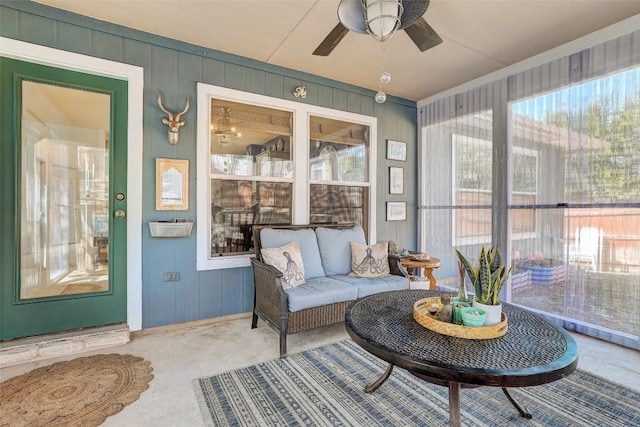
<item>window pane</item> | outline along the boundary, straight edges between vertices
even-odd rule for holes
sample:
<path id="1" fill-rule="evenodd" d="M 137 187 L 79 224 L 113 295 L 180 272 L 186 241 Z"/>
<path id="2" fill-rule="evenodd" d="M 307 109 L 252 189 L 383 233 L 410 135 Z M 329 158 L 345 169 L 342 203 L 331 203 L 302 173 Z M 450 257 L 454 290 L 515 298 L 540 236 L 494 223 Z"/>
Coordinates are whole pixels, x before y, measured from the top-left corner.
<path id="1" fill-rule="evenodd" d="M 22 129 L 20 181 L 22 196 L 20 231 L 21 236 L 20 281 L 20 298 L 25 299 L 105 291 L 109 290 L 109 197 L 109 160 L 110 96 L 42 83 L 24 81 L 22 88 Z M 95 120 L 89 123 L 60 119 L 71 115 L 70 107 L 66 110 L 60 106 L 79 105 L 93 110 Z"/>
<path id="2" fill-rule="evenodd" d="M 292 184 L 279 182 L 249 181 L 211 179 L 211 198 L 212 202 L 211 223 L 211 256 L 235 255 L 254 251 L 252 239 L 253 225 L 291 224 Z"/>
<path id="3" fill-rule="evenodd" d="M 637 148 L 638 136 L 638 115 L 640 111 L 640 67 L 568 87 L 512 104 L 512 134 L 517 145 L 523 145 L 540 152 L 540 163 L 545 167 L 540 194 L 544 199 L 538 203 L 603 203 L 636 202 L 640 199 L 640 152 Z"/>
<path id="4" fill-rule="evenodd" d="M 492 141 L 459 134 L 452 134 L 453 148 L 453 168 L 455 175 L 454 204 L 457 208 L 453 212 L 455 245 L 486 243 L 491 242 L 492 224 L 491 210 L 492 198 Z M 490 126 L 488 122 L 475 120 L 474 116 L 486 116 L 487 112 L 469 116 L 468 129 L 471 134 L 478 134 L 479 130 L 489 133 L 491 129 L 475 129 L 476 123 L 481 123 L 483 127 Z"/>
<path id="5" fill-rule="evenodd" d="M 368 187 L 357 187 L 311 184 L 310 195 L 310 222 L 313 224 L 330 224 L 353 223 L 357 225 L 361 225 L 367 233 L 368 227 L 367 221 L 368 215 Z"/>
<path id="6" fill-rule="evenodd" d="M 281 178 L 293 178 L 293 160 L 291 147 L 292 125 L 292 112 L 216 99 L 211 99 L 210 133 L 211 173 L 217 175 L 274 177 Z"/>
<path id="7" fill-rule="evenodd" d="M 319 117 L 310 116 L 310 180 L 316 181 L 366 182 L 368 180 L 367 153 L 369 130 L 368 126 Z"/>

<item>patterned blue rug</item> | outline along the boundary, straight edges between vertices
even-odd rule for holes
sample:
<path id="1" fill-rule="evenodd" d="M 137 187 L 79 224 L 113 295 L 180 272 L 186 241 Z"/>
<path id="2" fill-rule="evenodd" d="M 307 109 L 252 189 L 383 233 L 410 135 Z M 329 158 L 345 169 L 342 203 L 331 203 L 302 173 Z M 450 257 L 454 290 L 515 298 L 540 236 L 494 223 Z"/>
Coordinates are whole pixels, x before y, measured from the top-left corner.
<path id="1" fill-rule="evenodd" d="M 363 393 L 363 388 L 381 376 L 386 368 L 386 364 L 363 350 L 349 339 L 315 349 L 214 376 L 195 380 L 194 387 L 205 422 L 210 426 L 403 426 L 448 426 L 448 389 L 423 381 L 396 367 L 388 381 L 372 394 Z M 463 426 L 640 426 L 640 393 L 578 370 L 565 378 L 546 385 L 510 390 L 513 396 L 534 415 L 532 420 L 522 419 L 499 388 L 485 387 L 461 390 L 461 412 Z"/>

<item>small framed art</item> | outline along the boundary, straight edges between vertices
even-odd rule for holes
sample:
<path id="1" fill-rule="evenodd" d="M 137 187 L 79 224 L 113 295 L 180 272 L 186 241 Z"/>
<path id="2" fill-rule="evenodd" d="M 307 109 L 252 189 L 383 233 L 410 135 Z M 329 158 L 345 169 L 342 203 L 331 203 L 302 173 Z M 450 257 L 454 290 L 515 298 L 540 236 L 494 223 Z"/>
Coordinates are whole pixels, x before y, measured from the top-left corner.
<path id="1" fill-rule="evenodd" d="M 156 210 L 188 210 L 189 172 L 189 160 L 172 159 L 164 158 L 156 158 Z"/>
<path id="2" fill-rule="evenodd" d="M 407 154 L 406 147 L 406 143 L 404 142 L 387 139 L 387 159 L 391 160 L 395 160 L 406 161 Z"/>
<path id="3" fill-rule="evenodd" d="M 386 202 L 386 211 L 387 209 L 386 215 L 387 221 L 401 221 L 406 220 L 406 202 Z"/>
<path id="4" fill-rule="evenodd" d="M 404 194 L 404 169 L 401 167 L 389 167 L 389 194 Z"/>

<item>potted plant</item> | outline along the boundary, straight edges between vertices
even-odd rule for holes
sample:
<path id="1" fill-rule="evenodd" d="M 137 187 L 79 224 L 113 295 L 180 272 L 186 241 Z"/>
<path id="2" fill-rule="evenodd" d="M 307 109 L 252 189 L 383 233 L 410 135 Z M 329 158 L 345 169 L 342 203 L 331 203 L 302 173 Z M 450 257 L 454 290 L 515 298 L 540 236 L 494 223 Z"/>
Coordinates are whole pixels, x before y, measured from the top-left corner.
<path id="1" fill-rule="evenodd" d="M 494 246 L 488 250 L 483 245 L 479 253 L 478 264 L 475 268 L 470 260 L 457 250 L 456 251 L 458 258 L 465 270 L 473 287 L 475 294 L 473 305 L 475 307 L 482 308 L 487 314 L 484 324 L 486 326 L 497 324 L 501 322 L 501 311 L 502 307 L 499 299 L 499 294 L 512 269 L 507 270 L 504 264 L 498 247 Z"/>

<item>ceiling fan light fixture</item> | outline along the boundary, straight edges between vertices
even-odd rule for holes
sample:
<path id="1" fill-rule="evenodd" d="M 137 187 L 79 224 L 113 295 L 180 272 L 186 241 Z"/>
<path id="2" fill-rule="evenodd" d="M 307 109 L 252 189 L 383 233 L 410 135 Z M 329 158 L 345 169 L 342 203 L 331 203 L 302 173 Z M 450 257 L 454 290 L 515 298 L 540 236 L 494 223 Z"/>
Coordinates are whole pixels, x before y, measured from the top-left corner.
<path id="1" fill-rule="evenodd" d="M 223 144 L 231 142 L 231 137 L 241 137 L 242 135 L 237 129 L 236 127 L 231 124 L 231 112 L 230 108 L 223 108 L 223 117 L 217 125 L 211 125 L 210 130 L 212 134 L 217 136 L 220 143 Z"/>
<path id="2" fill-rule="evenodd" d="M 362 0 L 362 3 L 367 32 L 378 42 L 384 42 L 394 35 L 401 24 L 401 19 L 403 12 L 402 0 Z"/>

